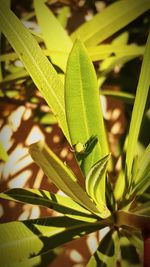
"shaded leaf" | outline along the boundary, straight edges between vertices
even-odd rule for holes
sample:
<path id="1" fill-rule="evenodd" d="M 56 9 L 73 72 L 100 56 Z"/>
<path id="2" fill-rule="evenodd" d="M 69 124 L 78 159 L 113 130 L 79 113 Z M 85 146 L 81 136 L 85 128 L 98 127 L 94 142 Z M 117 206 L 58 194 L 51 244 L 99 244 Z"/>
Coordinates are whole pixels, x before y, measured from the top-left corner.
<path id="1" fill-rule="evenodd" d="M 0 237 L 1 235 L 0 244 L 0 263 L 2 267 L 5 263 L 5 266 L 9 267 L 13 266 L 10 264 L 20 262 L 24 259 L 31 258 L 40 255 L 65 243 L 97 230 L 102 228 L 103 226 L 109 222 L 104 220 L 94 223 L 87 223 L 80 221 L 74 220 L 70 218 L 64 217 L 47 217 L 33 220 L 29 220 L 21 222 L 18 221 L 0 224 Z"/>
<path id="2" fill-rule="evenodd" d="M 106 169 L 108 161 L 110 158 L 110 154 L 109 154 L 96 163 L 94 165 L 90 170 L 86 178 L 85 184 L 86 186 L 86 190 L 89 196 L 94 200 L 97 205 L 101 207 L 103 211 L 103 215 L 104 217 L 109 215 L 110 213 L 107 208 L 105 203 L 102 203 L 102 200 L 105 199 L 105 185 L 106 181 L 104 175 L 106 175 Z"/>
<path id="3" fill-rule="evenodd" d="M 137 267 L 141 267 L 141 263 L 139 257 L 139 256 L 135 248 L 129 241 L 126 237 L 121 237 L 120 239 L 121 247 L 120 245 L 121 249 L 121 266 L 124 267 L 130 267 L 128 266 Z"/>
<path id="4" fill-rule="evenodd" d="M 131 212 L 128 212 L 123 210 L 119 210 L 118 212 L 117 210 L 115 217 L 116 215 L 116 224 L 118 227 L 127 226 L 135 229 L 140 231 L 146 229 L 150 229 L 150 216 L 148 214 L 144 215 L 139 214 Z"/>
<path id="5" fill-rule="evenodd" d="M 51 193 L 45 190 L 29 189 L 16 188 L 5 191 L 4 193 L 0 193 L 0 198 L 4 199 L 17 201 L 31 204 L 38 205 L 49 208 L 66 215 L 70 217 L 74 217 L 76 219 L 83 220 L 91 222 L 96 220 L 96 218 L 92 218 L 92 216 L 89 211 L 85 209 L 71 199 L 66 196 L 59 196 L 61 195 Z"/>
<path id="6" fill-rule="evenodd" d="M 118 232 L 116 231 L 109 231 L 102 240 L 98 248 L 94 254 L 90 259 L 86 267 L 103 267 L 116 266 L 117 257 L 119 252 L 119 239 Z"/>

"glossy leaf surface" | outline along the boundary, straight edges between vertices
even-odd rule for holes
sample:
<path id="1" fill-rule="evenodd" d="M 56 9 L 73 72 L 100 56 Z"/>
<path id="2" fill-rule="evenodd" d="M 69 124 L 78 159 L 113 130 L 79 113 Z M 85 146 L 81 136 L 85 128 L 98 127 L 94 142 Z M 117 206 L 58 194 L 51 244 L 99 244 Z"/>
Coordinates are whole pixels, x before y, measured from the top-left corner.
<path id="1" fill-rule="evenodd" d="M 65 101 L 66 115 L 70 137 L 72 145 L 80 143 L 84 145 L 89 141 L 92 136 L 96 136 L 98 139 L 97 143 L 90 154 L 87 155 L 83 153 L 83 157 L 82 170 L 86 176 L 87 173 L 93 165 L 95 163 L 102 157 L 106 155 L 107 148 L 107 144 L 102 113 L 101 108 L 97 82 L 96 75 L 94 68 L 91 61 L 88 56 L 85 48 L 81 42 L 77 40 L 74 45 L 68 59 L 66 75 L 65 82 Z"/>

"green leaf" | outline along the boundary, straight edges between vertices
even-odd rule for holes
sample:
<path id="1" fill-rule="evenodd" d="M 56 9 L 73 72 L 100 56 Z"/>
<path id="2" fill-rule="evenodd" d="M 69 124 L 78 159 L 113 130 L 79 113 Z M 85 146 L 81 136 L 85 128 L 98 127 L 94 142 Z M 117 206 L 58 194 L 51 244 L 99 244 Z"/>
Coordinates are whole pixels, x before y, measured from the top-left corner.
<path id="1" fill-rule="evenodd" d="M 55 116 L 51 113 L 47 113 L 43 116 L 42 117 L 40 120 L 40 123 L 46 125 L 51 125 L 52 123 L 52 125 L 57 123 L 57 120 Z"/>
<path id="2" fill-rule="evenodd" d="M 57 18 L 60 23 L 63 27 L 64 28 L 66 28 L 67 24 L 67 21 L 70 14 L 70 7 L 68 6 L 62 6 L 58 15 Z"/>
<path id="3" fill-rule="evenodd" d="M 58 66 L 64 71 L 65 71 L 67 62 L 68 53 L 69 53 L 72 46 L 72 42 L 69 36 L 62 26 L 61 25 L 57 18 L 53 15 L 52 11 L 40 0 L 34 0 L 34 4 L 35 10 L 39 25 L 41 28 L 44 39 L 45 42 L 48 49 L 53 51 L 60 51 L 65 52 L 64 54 L 50 55 L 52 62 Z"/>
<path id="4" fill-rule="evenodd" d="M 93 213 L 99 215 L 99 211 L 98 210 L 94 204 L 90 199 L 86 193 L 81 187 L 78 183 L 75 176 L 74 175 L 70 170 L 45 144 L 41 141 L 30 146 L 30 148 L 29 152 L 31 155 L 33 159 L 42 169 L 48 178 L 61 190 L 75 201 L 80 204 Z"/>
<path id="5" fill-rule="evenodd" d="M 127 25 L 134 20 L 139 16 L 150 8 L 150 4 L 149 0 L 126 0 L 121 1 L 118 1 L 110 5 L 101 12 L 100 13 L 95 15 L 90 21 L 84 23 L 71 34 L 72 40 L 74 40 L 78 37 L 88 46 L 93 46 L 103 41 L 107 38 Z"/>
<path id="6" fill-rule="evenodd" d="M 103 267 L 116 266 L 117 258 L 119 251 L 119 239 L 118 232 L 116 231 L 110 230 L 105 236 L 100 243 L 99 247 L 98 248 L 94 254 L 90 259 L 86 267 Z"/>
<path id="7" fill-rule="evenodd" d="M 145 150 L 140 160 L 138 161 L 137 168 L 132 179 L 131 184 L 131 192 L 130 194 L 142 195 L 142 193 L 146 191 L 146 190 L 150 185 L 150 143 L 147 148 Z"/>
<path id="8" fill-rule="evenodd" d="M 150 218 L 150 200 L 148 201 L 145 203 L 144 203 L 133 209 L 131 209 L 131 212 L 136 213 L 134 214 L 149 216 Z"/>
<path id="9" fill-rule="evenodd" d="M 130 267 L 128 266 L 137 267 L 141 267 L 141 264 L 138 253 L 137 253 L 136 249 L 130 242 L 126 237 L 122 237 L 120 238 L 121 248 L 121 266 L 124 267 Z"/>
<path id="10" fill-rule="evenodd" d="M 100 90 L 100 95 L 109 96 L 116 99 L 122 100 L 124 102 L 130 103 L 134 103 L 135 96 L 133 94 L 124 92 L 123 91 L 119 91 L 105 90 Z"/>
<path id="11" fill-rule="evenodd" d="M 93 47 L 89 47 L 87 48 L 89 56 L 90 56 L 92 61 L 96 61 L 104 59 L 112 54 L 113 54 L 112 58 L 116 56 L 116 57 L 120 58 L 125 57 L 136 57 L 144 54 L 145 47 L 144 46 L 132 45 L 123 45 L 107 44 L 105 45 L 101 45 Z"/>
<path id="12" fill-rule="evenodd" d="M 8 200 L 10 200 L 37 205 L 38 205 L 49 208 L 66 215 L 66 216 L 74 218 L 79 220 L 92 222 L 93 221 L 97 220 L 97 219 L 93 217 L 91 213 L 75 202 L 70 198 L 66 196 L 59 196 L 61 195 L 51 193 L 45 190 L 29 189 L 15 188 L 5 191 L 4 193 L 0 193 L 0 198 Z"/>
<path id="13" fill-rule="evenodd" d="M 4 160 L 2 161 L 7 161 L 8 159 L 8 155 L 4 147 L 2 142 L 0 140 L 0 159 Z"/>
<path id="14" fill-rule="evenodd" d="M 100 206 L 103 212 L 102 216 L 106 217 L 110 215 L 110 213 L 106 205 L 102 200 L 105 200 L 105 193 L 106 176 L 105 178 L 106 172 L 107 164 L 110 158 L 110 154 L 100 160 L 96 163 L 94 165 L 90 170 L 86 178 L 85 184 L 86 186 L 86 190 L 89 196 L 94 200 L 98 207 Z"/>
<path id="15" fill-rule="evenodd" d="M 150 83 L 150 77 L 149 73 L 150 65 L 150 34 L 147 41 L 147 42 L 143 60 L 140 75 L 138 84 L 137 89 L 136 96 L 133 109 L 132 115 L 129 132 L 127 148 L 126 157 L 126 167 L 128 183 L 130 186 L 131 181 L 131 177 L 132 165 L 134 157 L 136 153 L 137 143 L 140 130 L 146 104 L 149 91 Z"/>
<path id="16" fill-rule="evenodd" d="M 0 224 L 0 265 L 3 266 L 11 267 L 13 262 L 14 263 L 20 262 L 24 259 L 31 258 L 42 254 L 46 252 L 72 240 L 80 237 L 84 235 L 100 229 L 110 223 L 108 220 L 105 220 L 94 223 L 88 223 L 80 221 L 65 217 L 46 217 L 48 218 L 43 218 L 19 222 L 19 221 Z"/>
<path id="17" fill-rule="evenodd" d="M 25 79 L 28 75 L 27 71 L 23 68 L 20 68 L 22 69 L 17 71 L 17 72 L 10 74 L 9 74 L 2 80 L 1 85 L 2 86 L 7 83 L 9 83 L 18 80 Z"/>
<path id="18" fill-rule="evenodd" d="M 130 230 L 122 229 L 121 232 L 122 236 L 128 237 L 127 238 L 132 245 L 138 249 L 139 252 L 140 250 L 140 254 L 143 255 L 144 245 L 142 233 L 138 232 L 133 234 Z"/>
<path id="19" fill-rule="evenodd" d="M 56 116 L 61 127 L 64 133 L 68 140 L 69 140 L 68 132 L 65 115 L 64 106 L 64 92 L 63 85 L 52 65 L 51 65 L 49 61 L 43 53 L 41 49 L 38 44 L 29 32 L 19 20 L 11 10 L 7 8 L 4 0 L 0 1 L 0 29 L 6 37 L 16 52 L 23 63 L 29 74 L 40 91 L 46 101 L 51 108 L 53 112 Z"/>
<path id="20" fill-rule="evenodd" d="M 82 169 L 85 175 L 87 174 L 90 169 L 97 161 L 108 153 L 107 143 L 102 113 L 100 103 L 96 74 L 93 66 L 91 61 L 88 56 L 84 46 L 78 39 L 74 45 L 72 50 L 69 56 L 65 80 L 65 99 L 66 115 L 70 137 L 72 145 L 82 144 L 83 146 L 89 141 L 92 136 L 96 136 L 98 139 L 97 143 L 90 154 L 87 155 L 83 153 L 83 158 Z"/>
<path id="21" fill-rule="evenodd" d="M 38 256 L 32 258 L 26 259 L 18 262 L 12 263 L 11 261 L 11 267 L 41 267 L 45 266 L 43 267 L 48 267 L 50 263 L 52 263 L 55 259 L 63 250 L 64 249 L 58 248 L 57 249 L 49 251 L 48 252 Z M 6 266 L 4 263 L 3 267 L 8 267 L 7 263 Z"/>
<path id="22" fill-rule="evenodd" d="M 123 59 L 127 61 L 132 58 L 130 57 L 125 57 L 125 59 L 121 56 L 122 57 L 114 56 L 110 55 L 109 57 L 105 59 L 99 64 L 99 68 L 100 72 L 98 76 L 98 81 L 99 87 L 101 87 L 105 80 L 108 73 L 113 70 L 113 69 L 117 64 L 118 63 L 123 63 L 122 61 Z M 116 46 L 123 46 L 127 45 L 128 40 L 129 38 L 129 34 L 126 32 L 122 32 L 124 33 L 119 34 L 119 36 L 118 36 L 112 40 L 111 45 Z"/>

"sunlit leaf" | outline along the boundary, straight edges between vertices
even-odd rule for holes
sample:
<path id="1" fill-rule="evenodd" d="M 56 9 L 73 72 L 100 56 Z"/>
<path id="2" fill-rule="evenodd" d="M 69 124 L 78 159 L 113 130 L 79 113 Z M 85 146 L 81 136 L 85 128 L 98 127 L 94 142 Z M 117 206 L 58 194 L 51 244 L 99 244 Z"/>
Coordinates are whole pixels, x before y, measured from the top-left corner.
<path id="1" fill-rule="evenodd" d="M 90 199 L 86 193 L 78 183 L 75 176 L 65 164 L 48 148 L 46 144 L 45 144 L 41 141 L 30 146 L 30 150 L 29 151 L 33 159 L 42 169 L 46 175 L 57 187 L 74 200 L 78 203 L 80 204 L 93 213 L 99 215 L 99 214 L 98 210 L 94 204 Z"/>
<path id="2" fill-rule="evenodd" d="M 129 194 L 136 193 L 136 195 L 141 195 L 150 185 L 150 144 L 145 150 L 140 160 L 138 160 L 137 168 L 132 179 L 132 184 L 131 193 Z"/>
<path id="3" fill-rule="evenodd" d="M 140 75 L 136 93 L 136 96 L 133 109 L 132 115 L 129 132 L 126 156 L 126 167 L 128 183 L 129 185 L 131 182 L 131 178 L 132 178 L 131 174 L 133 159 L 136 154 L 137 143 L 140 130 L 146 104 L 149 91 L 150 83 L 150 77 L 149 73 L 150 65 L 150 34 L 147 41 L 147 42 L 143 60 Z"/>
<path id="4" fill-rule="evenodd" d="M 116 65 L 119 64 L 123 64 L 123 61 L 121 60 L 124 60 L 124 63 L 130 59 L 131 59 L 131 56 L 128 57 L 128 56 L 124 58 L 123 56 L 113 55 L 111 54 L 108 58 L 104 59 L 99 65 L 98 82 L 100 88 L 106 79 L 108 73 L 113 70 Z M 128 32 L 123 32 L 113 39 L 111 43 L 112 46 L 126 46 L 129 38 L 129 36 Z"/>
<path id="5" fill-rule="evenodd" d="M 86 267 L 103 267 L 116 266 L 117 257 L 119 252 L 119 239 L 118 232 L 116 231 L 109 231 L 102 240 L 98 248 L 94 254 L 90 259 Z"/>
<path id="6" fill-rule="evenodd" d="M 96 136 L 98 139 L 98 141 L 90 154 L 82 153 L 83 155 L 82 169 L 85 175 L 86 175 L 92 166 L 101 158 L 107 154 L 107 143 L 102 113 L 100 103 L 96 74 L 93 66 L 82 43 L 78 39 L 74 45 L 68 59 L 66 75 L 65 82 L 65 96 L 66 114 L 69 132 L 72 145 L 76 145 L 79 143 L 84 146 L 89 140 L 92 136 Z"/>
<path id="7" fill-rule="evenodd" d="M 72 46 L 72 42 L 69 36 L 52 12 L 41 0 L 34 0 L 34 5 L 37 18 L 43 34 L 44 40 L 48 49 L 50 50 L 66 52 L 67 54 L 60 54 L 50 55 L 52 62 L 58 66 L 59 66 L 64 72 L 66 68 L 67 58 L 69 52 Z"/>
<path id="8" fill-rule="evenodd" d="M 105 187 L 106 181 L 104 176 L 106 173 L 106 169 L 108 161 L 110 157 L 110 154 L 109 154 L 96 163 L 92 167 L 89 172 L 86 178 L 85 184 L 86 186 L 86 190 L 89 195 L 93 200 L 94 198 L 95 204 L 96 202 L 98 206 L 103 207 L 103 216 L 108 216 L 110 212 L 108 210 L 105 203 L 102 202 L 103 199 L 105 199 Z"/>
<path id="9" fill-rule="evenodd" d="M 48 218 L 43 218 L 19 222 L 19 221 L 0 224 L 0 265 L 3 266 L 11 267 L 13 262 L 14 263 L 20 262 L 24 259 L 31 258 L 40 255 L 65 243 L 97 230 L 107 225 L 108 221 L 103 220 L 95 223 L 88 223 L 84 222 L 65 217 L 46 217 Z"/>
<path id="10" fill-rule="evenodd" d="M 109 96 L 115 99 L 118 99 L 123 101 L 124 102 L 130 103 L 134 103 L 135 96 L 133 94 L 124 92 L 123 91 L 119 91 L 105 90 L 100 90 L 100 95 Z"/>
<path id="11" fill-rule="evenodd" d="M 68 132 L 65 115 L 64 106 L 64 92 L 63 85 L 52 65 L 43 53 L 41 49 L 38 44 L 29 32 L 23 25 L 11 10 L 9 10 L 5 4 L 4 0 L 0 1 L 0 29 L 6 37 L 18 55 L 36 85 L 56 116 L 61 127 L 65 135 L 69 140 Z"/>
<path id="12" fill-rule="evenodd" d="M 101 12 L 100 13 L 95 15 L 90 21 L 86 22 L 83 24 L 73 32 L 71 36 L 74 41 L 78 36 L 87 46 L 93 46 L 103 41 L 110 36 L 128 24 L 150 8 L 150 4 L 149 0 L 127 0 L 125 1 L 118 1 L 110 5 Z"/>
<path id="13" fill-rule="evenodd" d="M 130 45 L 123 45 L 108 44 L 104 45 L 101 45 L 93 47 L 88 47 L 88 50 L 87 48 L 90 58 L 91 56 L 92 61 L 96 61 L 104 59 L 109 56 L 112 55 L 112 59 L 114 57 L 122 58 L 133 57 L 133 58 L 144 54 L 144 50 L 145 48 L 144 46 Z"/>
<path id="14" fill-rule="evenodd" d="M 4 193 L 0 193 L 0 198 L 8 200 L 12 200 L 20 202 L 27 203 L 35 205 L 38 205 L 49 208 L 66 215 L 67 216 L 77 219 L 91 222 L 92 221 L 96 221 L 96 218 L 93 217 L 88 210 L 85 209 L 75 202 L 70 198 L 69 197 L 51 193 L 45 190 L 29 189 L 18 188 L 14 188 L 6 191 Z"/>
<path id="15" fill-rule="evenodd" d="M 0 159 L 4 160 L 2 161 L 7 161 L 8 159 L 8 155 L 4 147 L 2 142 L 0 140 Z"/>
<path id="16" fill-rule="evenodd" d="M 70 10 L 69 6 L 65 6 L 61 7 L 60 11 L 57 17 L 58 20 L 63 27 L 64 29 L 66 27 L 68 18 L 70 14 Z"/>

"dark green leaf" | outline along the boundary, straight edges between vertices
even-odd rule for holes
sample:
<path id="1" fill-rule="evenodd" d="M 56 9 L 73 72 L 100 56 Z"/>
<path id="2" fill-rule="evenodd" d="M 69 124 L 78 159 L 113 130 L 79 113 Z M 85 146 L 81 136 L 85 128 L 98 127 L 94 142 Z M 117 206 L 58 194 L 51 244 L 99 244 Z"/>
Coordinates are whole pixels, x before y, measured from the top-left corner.
<path id="1" fill-rule="evenodd" d="M 118 232 L 116 231 L 109 231 L 102 240 L 98 248 L 94 254 L 90 259 L 86 267 L 105 267 L 116 266 L 117 257 L 119 252 L 119 239 Z"/>
<path id="2" fill-rule="evenodd" d="M 63 244 L 72 240 L 80 237 L 84 235 L 100 229 L 111 222 L 107 220 L 100 221 L 95 223 L 87 223 L 82 221 L 74 220 L 70 218 L 64 217 L 48 217 L 20 222 L 19 221 L 0 224 L 0 265 L 3 266 L 11 267 L 13 262 L 14 263 L 20 262 L 24 259 L 31 258 L 42 254 Z"/>
<path id="3" fill-rule="evenodd" d="M 0 193 L 0 198 L 4 199 L 17 201 L 25 203 L 33 204 L 34 205 L 38 205 L 52 209 L 57 211 L 70 217 L 74 217 L 76 219 L 83 220 L 91 222 L 96 220 L 90 213 L 89 211 L 85 209 L 75 202 L 70 198 L 66 196 L 62 196 L 57 194 L 53 194 L 45 190 L 31 189 L 14 188 L 14 189 L 7 190 L 6 192 L 2 193 Z"/>

